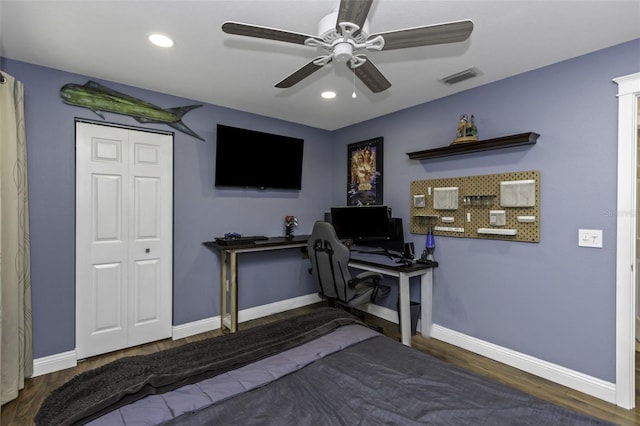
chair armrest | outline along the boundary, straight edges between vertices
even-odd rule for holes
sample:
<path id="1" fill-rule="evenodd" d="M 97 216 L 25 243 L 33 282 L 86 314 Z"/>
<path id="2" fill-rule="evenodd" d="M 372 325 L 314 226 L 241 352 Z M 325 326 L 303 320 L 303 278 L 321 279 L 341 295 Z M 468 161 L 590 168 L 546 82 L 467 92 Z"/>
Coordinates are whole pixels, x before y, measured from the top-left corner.
<path id="1" fill-rule="evenodd" d="M 352 288 L 353 288 L 360 283 L 369 281 L 375 287 L 377 287 L 382 279 L 382 275 L 379 273 L 370 271 L 366 271 L 357 275 L 350 280 L 347 284 Z"/>

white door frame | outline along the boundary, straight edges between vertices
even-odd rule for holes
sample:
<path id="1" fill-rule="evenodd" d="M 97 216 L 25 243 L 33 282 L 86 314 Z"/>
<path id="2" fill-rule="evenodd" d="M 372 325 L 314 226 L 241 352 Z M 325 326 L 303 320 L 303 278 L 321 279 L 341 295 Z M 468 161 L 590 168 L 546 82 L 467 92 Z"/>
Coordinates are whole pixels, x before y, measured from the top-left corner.
<path id="1" fill-rule="evenodd" d="M 638 151 L 637 142 L 638 121 L 637 100 L 640 95 L 640 72 L 614 79 L 618 86 L 618 170 L 617 193 L 617 232 L 616 283 L 616 404 L 622 408 L 633 409 L 635 404 L 635 324 L 636 282 L 635 247 L 636 225 L 636 172 Z"/>
<path id="2" fill-rule="evenodd" d="M 173 133 L 164 132 L 80 119 L 76 119 L 76 337 L 76 357 L 82 358 L 170 337 L 172 316 L 173 190 Z M 96 189 L 95 180 L 86 179 L 88 171 L 108 179 L 107 186 L 119 194 L 113 204 L 120 205 L 117 221 L 106 220 L 107 241 L 96 242 L 93 223 L 79 220 L 89 216 L 87 209 L 93 211 L 97 208 L 91 195 Z M 95 272 L 100 269 L 111 279 L 108 293 L 102 293 L 111 304 L 107 303 L 99 330 L 93 329 L 99 317 L 94 303 L 80 303 L 95 291 L 87 290 L 87 283 L 96 283 L 99 277 Z M 85 265 L 97 260 L 99 268 L 88 270 Z M 133 214 L 141 208 L 150 220 Z M 105 272 L 105 265 L 121 265 Z M 114 184 L 108 178 L 125 177 Z M 139 297 L 150 292 L 153 297 Z M 152 205 L 152 211 L 143 207 Z M 114 306 L 120 300 L 124 305 Z M 104 153 L 104 158 L 94 158 Z M 86 306 L 95 306 L 87 311 Z"/>

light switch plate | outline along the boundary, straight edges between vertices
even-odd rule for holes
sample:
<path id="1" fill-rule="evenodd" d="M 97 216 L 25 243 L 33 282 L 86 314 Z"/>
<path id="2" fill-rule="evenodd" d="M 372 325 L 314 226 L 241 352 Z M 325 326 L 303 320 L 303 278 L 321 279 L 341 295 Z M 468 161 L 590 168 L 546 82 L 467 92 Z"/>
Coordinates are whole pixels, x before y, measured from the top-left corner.
<path id="1" fill-rule="evenodd" d="M 584 247 L 599 248 L 603 248 L 603 241 L 602 230 L 588 229 L 579 229 L 578 234 L 578 246 Z"/>

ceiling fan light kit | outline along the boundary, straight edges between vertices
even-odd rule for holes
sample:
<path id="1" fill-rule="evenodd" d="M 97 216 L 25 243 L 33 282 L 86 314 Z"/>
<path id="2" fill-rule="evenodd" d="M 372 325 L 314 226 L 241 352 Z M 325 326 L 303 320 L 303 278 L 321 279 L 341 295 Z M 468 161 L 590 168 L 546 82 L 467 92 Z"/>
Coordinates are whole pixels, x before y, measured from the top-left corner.
<path id="1" fill-rule="evenodd" d="M 403 29 L 370 35 L 367 16 L 374 0 L 341 0 L 339 7 L 320 20 L 318 27 L 318 36 L 310 35 L 251 24 L 229 21 L 222 24 L 222 30 L 229 34 L 259 38 L 303 45 L 322 49 L 328 53 L 315 58 L 276 84 L 276 88 L 290 88 L 334 60 L 346 64 L 353 73 L 374 93 L 382 92 L 392 85 L 364 53 L 368 51 L 382 51 L 465 41 L 470 36 L 473 29 L 473 23 L 469 20 L 458 21 Z"/>
<path id="2" fill-rule="evenodd" d="M 340 42 L 335 45 L 333 52 L 335 59 L 339 62 L 345 62 L 351 59 L 353 55 L 353 47 L 350 43 L 346 42 Z"/>

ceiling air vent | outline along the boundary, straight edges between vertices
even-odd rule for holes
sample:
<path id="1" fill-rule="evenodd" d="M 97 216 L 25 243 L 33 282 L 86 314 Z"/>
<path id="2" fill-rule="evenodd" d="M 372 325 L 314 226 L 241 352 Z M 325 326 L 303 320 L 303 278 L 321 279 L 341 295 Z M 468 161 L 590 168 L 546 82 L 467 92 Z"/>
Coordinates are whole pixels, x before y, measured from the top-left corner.
<path id="1" fill-rule="evenodd" d="M 450 75 L 441 79 L 445 84 L 452 85 L 477 76 L 481 73 L 475 68 L 469 68 L 469 69 Z"/>

